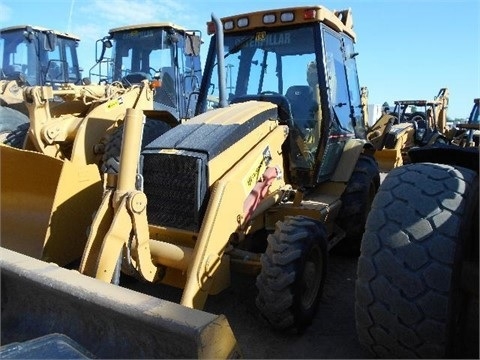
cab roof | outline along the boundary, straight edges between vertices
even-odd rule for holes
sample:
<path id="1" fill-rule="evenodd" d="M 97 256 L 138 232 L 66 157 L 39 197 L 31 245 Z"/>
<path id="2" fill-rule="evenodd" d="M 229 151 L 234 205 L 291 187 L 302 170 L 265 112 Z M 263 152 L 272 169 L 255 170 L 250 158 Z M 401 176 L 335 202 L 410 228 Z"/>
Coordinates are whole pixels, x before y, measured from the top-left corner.
<path id="1" fill-rule="evenodd" d="M 21 30 L 24 31 L 28 29 L 26 28 L 31 28 L 33 31 L 45 33 L 46 32 L 52 32 L 58 36 L 61 37 L 71 39 L 73 40 L 80 41 L 79 37 L 70 33 L 62 32 L 39 26 L 31 25 L 17 25 L 13 26 L 7 27 L 0 29 L 0 33 L 4 32 L 8 32 Z"/>
<path id="2" fill-rule="evenodd" d="M 323 22 L 336 31 L 348 34 L 355 42 L 356 35 L 353 29 L 353 18 L 350 8 L 343 10 L 331 10 L 319 5 L 312 6 L 301 6 L 258 11 L 230 16 L 221 18 L 222 23 L 233 20 L 235 25 L 238 19 L 245 18 L 249 18 L 248 25 L 243 28 L 235 27 L 229 30 L 225 29 L 225 33 L 245 30 L 248 29 L 264 27 L 276 27 L 294 25 L 310 22 Z M 280 21 L 281 15 L 291 12 L 294 16 L 292 21 L 284 22 Z M 263 20 L 264 15 L 275 15 L 276 22 L 266 23 Z"/>
<path id="3" fill-rule="evenodd" d="M 180 32 L 186 32 L 187 30 L 183 27 L 173 23 L 169 22 L 161 22 L 157 23 L 149 23 L 141 24 L 129 25 L 110 29 L 109 32 L 110 34 L 118 32 L 136 30 L 142 30 L 156 28 L 171 28 Z"/>

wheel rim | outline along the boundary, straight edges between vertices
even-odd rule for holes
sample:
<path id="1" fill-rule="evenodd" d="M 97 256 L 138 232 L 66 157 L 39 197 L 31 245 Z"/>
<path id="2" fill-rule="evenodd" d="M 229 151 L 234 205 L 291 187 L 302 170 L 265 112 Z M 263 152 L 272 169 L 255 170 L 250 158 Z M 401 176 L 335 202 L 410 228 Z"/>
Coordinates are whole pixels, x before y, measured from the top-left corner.
<path id="1" fill-rule="evenodd" d="M 301 303 L 303 308 L 307 309 L 313 306 L 315 302 L 318 295 L 323 276 L 323 263 L 321 250 L 317 247 L 314 247 L 310 252 L 306 260 L 302 276 L 301 282 L 302 286 L 301 291 Z"/>

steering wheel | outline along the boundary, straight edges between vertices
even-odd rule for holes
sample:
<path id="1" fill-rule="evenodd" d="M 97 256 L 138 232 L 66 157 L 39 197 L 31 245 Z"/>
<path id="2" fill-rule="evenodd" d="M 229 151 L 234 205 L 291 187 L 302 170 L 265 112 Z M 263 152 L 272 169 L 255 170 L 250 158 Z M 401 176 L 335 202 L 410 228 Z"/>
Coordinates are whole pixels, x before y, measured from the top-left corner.
<path id="1" fill-rule="evenodd" d="M 414 127 L 414 136 L 416 141 L 418 142 L 422 142 L 426 135 L 428 131 L 428 126 L 425 115 L 422 113 L 413 113 L 409 120 L 413 125 Z"/>
<path id="2" fill-rule="evenodd" d="M 149 67 L 149 72 L 153 79 L 153 76 L 154 78 L 156 74 L 160 74 L 161 72 L 161 70 L 158 70 L 152 67 Z"/>
<path id="3" fill-rule="evenodd" d="M 122 83 L 130 88 L 133 84 L 137 84 L 144 80 L 151 80 L 151 76 L 149 73 L 141 72 L 130 72 L 129 74 L 125 75 L 122 79 Z"/>
<path id="4" fill-rule="evenodd" d="M 277 95 L 284 96 L 278 92 L 272 91 L 263 91 L 258 95 Z"/>

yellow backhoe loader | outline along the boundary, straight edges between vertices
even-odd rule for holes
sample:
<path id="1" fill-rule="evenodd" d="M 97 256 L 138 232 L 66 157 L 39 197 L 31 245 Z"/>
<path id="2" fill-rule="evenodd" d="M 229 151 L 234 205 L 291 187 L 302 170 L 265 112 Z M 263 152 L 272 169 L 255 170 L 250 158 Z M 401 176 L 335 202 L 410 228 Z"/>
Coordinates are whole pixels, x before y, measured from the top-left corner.
<path id="1" fill-rule="evenodd" d="M 434 98 L 433 100 L 396 100 L 394 110 L 383 114 L 372 127 L 367 130 L 367 137 L 374 145 L 376 149 L 375 157 L 379 164 L 381 170 L 385 172 L 410 161 L 408 157 L 408 152 L 411 148 L 430 145 L 436 143 L 448 143 L 450 135 L 446 127 L 447 112 L 449 97 L 449 93 L 447 88 L 442 88 Z"/>
<path id="2" fill-rule="evenodd" d="M 143 112 L 128 108 L 122 144 L 119 173 L 108 175 L 102 203 L 95 215 L 80 266 L 80 273 L 108 282 L 118 283 L 120 276 L 128 275 L 153 283 L 161 283 L 182 289 L 181 306 L 203 309 L 209 294 L 217 294 L 229 286 L 231 271 L 243 271 L 256 276 L 258 309 L 274 328 L 301 331 L 311 323 L 319 303 L 327 270 L 328 251 L 336 246 L 347 245 L 358 250 L 367 214 L 379 184 L 379 171 L 373 155 L 373 147 L 366 139 L 355 59 L 353 21 L 350 10 L 333 12 L 321 6 L 269 10 L 226 17 L 221 20 L 213 16 L 208 28 L 212 36 L 197 105 L 197 116 L 165 133 L 142 148 L 139 142 Z"/>

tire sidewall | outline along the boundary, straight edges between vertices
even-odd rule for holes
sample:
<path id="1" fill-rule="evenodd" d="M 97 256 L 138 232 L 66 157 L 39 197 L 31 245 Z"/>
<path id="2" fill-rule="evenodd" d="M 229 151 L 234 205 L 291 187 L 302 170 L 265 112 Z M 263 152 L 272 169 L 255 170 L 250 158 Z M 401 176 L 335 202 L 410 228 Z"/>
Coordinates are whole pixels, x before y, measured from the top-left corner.
<path id="1" fill-rule="evenodd" d="M 298 261 L 296 268 L 298 269 L 296 275 L 294 286 L 293 311 L 296 323 L 301 332 L 306 326 L 310 325 L 317 311 L 324 285 L 327 271 L 327 246 L 326 242 L 319 239 L 315 239 L 311 237 L 305 238 L 304 249 L 301 257 Z M 319 281 L 314 300 L 309 307 L 305 307 L 302 302 L 303 288 L 303 278 L 309 258 L 312 253 L 315 253 L 320 257 L 321 275 L 320 279 L 315 279 L 312 281 Z"/>

